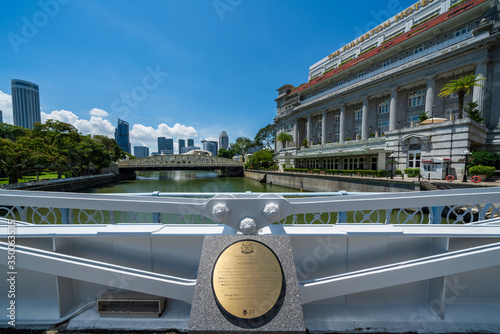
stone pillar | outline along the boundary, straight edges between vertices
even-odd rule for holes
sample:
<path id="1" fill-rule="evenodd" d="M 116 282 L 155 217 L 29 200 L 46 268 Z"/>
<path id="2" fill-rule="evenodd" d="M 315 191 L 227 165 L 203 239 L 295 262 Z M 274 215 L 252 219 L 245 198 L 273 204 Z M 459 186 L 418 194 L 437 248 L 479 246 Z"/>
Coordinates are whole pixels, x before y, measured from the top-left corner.
<path id="1" fill-rule="evenodd" d="M 299 140 L 299 120 L 297 117 L 295 120 L 294 136 L 295 146 L 296 148 L 300 147 Z"/>
<path id="2" fill-rule="evenodd" d="M 367 140 L 368 138 L 368 99 L 366 96 L 363 100 L 362 113 L 362 124 L 361 139 L 363 140 Z"/>
<path id="3" fill-rule="evenodd" d="M 431 77 L 427 79 L 426 99 L 425 102 L 425 113 L 426 113 L 428 117 L 433 117 L 434 94 L 435 90 L 435 81 L 434 77 Z"/>
<path id="4" fill-rule="evenodd" d="M 386 170 L 386 153 L 384 152 L 379 152 L 378 154 L 377 165 L 377 169 L 380 170 Z"/>
<path id="5" fill-rule="evenodd" d="M 325 145 L 326 143 L 326 137 L 327 133 L 326 128 L 326 115 L 327 115 L 326 111 L 323 111 L 322 116 L 322 145 Z"/>
<path id="6" fill-rule="evenodd" d="M 397 110 L 397 105 L 398 93 L 397 88 L 395 88 L 391 90 L 390 106 L 389 125 L 389 130 L 395 130 L 397 126 L 397 113 L 396 108 Z"/>
<path id="7" fill-rule="evenodd" d="M 310 143 L 311 141 L 311 137 L 312 133 L 311 128 L 311 117 L 309 114 L 307 118 L 307 123 L 306 134 L 307 142 Z"/>
<path id="8" fill-rule="evenodd" d="M 484 117 L 484 87 L 483 87 L 475 86 L 477 87 L 473 87 L 473 91 L 472 102 L 478 102 L 478 109 Z M 475 69 L 475 75 L 479 76 L 483 78 L 486 78 L 487 72 L 487 68 L 488 60 L 486 60 L 476 64 Z M 483 80 L 479 82 L 483 86 L 487 83 Z"/>
<path id="9" fill-rule="evenodd" d="M 346 127 L 346 123 L 345 106 L 344 104 L 341 105 L 340 114 L 340 129 L 339 142 L 345 142 Z"/>

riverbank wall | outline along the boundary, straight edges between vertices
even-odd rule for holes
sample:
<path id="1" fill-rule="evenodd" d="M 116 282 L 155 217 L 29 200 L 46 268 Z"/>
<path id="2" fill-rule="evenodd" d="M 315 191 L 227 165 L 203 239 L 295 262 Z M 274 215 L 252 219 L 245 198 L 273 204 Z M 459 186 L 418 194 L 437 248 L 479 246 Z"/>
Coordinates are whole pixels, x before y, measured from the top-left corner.
<path id="1" fill-rule="evenodd" d="M 22 183 L 6 185 L 2 185 L 2 189 L 17 190 L 53 191 L 62 192 L 78 192 L 89 188 L 96 187 L 111 183 L 117 182 L 121 180 L 131 179 L 135 179 L 135 173 L 121 174 L 118 175 L 113 173 L 105 174 L 88 176 L 57 179 L 46 180 Z"/>
<path id="2" fill-rule="evenodd" d="M 414 181 L 393 180 L 381 178 L 362 177 L 352 176 L 340 176 L 309 174 L 304 174 L 281 172 L 255 171 L 245 170 L 245 177 L 270 184 L 293 188 L 299 190 L 319 192 L 334 192 L 342 190 L 349 192 L 399 192 L 420 191 L 420 182 Z"/>

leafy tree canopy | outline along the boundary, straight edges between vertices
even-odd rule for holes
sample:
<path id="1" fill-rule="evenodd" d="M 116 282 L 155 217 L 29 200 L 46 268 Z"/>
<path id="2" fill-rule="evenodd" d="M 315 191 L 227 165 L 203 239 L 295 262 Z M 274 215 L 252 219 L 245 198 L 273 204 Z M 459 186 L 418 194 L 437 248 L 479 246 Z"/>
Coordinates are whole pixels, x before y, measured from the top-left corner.
<path id="1" fill-rule="evenodd" d="M 272 149 L 263 149 L 252 154 L 249 159 L 249 165 L 254 168 L 261 168 L 259 167 L 266 168 L 272 166 L 274 162 L 274 158 L 273 151 Z"/>
<path id="2" fill-rule="evenodd" d="M 268 125 L 260 129 L 254 139 L 254 142 L 258 144 L 259 146 L 263 146 L 268 149 L 272 149 L 274 148 L 275 138 L 275 132 L 274 125 L 272 124 L 268 124 Z"/>

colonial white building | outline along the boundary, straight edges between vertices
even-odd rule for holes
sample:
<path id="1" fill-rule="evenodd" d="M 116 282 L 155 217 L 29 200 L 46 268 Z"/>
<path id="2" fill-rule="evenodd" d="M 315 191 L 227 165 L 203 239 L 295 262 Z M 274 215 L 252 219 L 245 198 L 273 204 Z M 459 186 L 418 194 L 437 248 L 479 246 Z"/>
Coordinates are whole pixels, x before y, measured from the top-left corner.
<path id="1" fill-rule="evenodd" d="M 461 177 L 464 164 L 461 160 L 465 150 L 473 151 L 482 150 L 500 152 L 500 93 L 499 0 L 420 0 L 400 13 L 312 65 L 309 70 L 309 81 L 297 87 L 285 85 L 278 89 L 277 114 L 275 121 L 276 135 L 284 131 L 293 137 L 293 143 L 284 145 L 276 140 L 276 155 L 279 163 L 294 167 L 336 169 L 390 169 L 388 162 L 394 159 L 397 169 L 421 168 L 425 176 L 424 163 L 431 161 L 445 161 L 445 173 Z M 483 125 L 468 118 L 466 112 L 463 119 L 458 118 L 458 96 L 438 97 L 441 88 L 451 80 L 470 74 L 484 76 L 483 87 L 475 87 L 465 98 L 465 105 L 469 102 L 477 102 L 485 120 Z M 419 115 L 423 112 L 435 119 L 428 124 L 419 124 Z"/>

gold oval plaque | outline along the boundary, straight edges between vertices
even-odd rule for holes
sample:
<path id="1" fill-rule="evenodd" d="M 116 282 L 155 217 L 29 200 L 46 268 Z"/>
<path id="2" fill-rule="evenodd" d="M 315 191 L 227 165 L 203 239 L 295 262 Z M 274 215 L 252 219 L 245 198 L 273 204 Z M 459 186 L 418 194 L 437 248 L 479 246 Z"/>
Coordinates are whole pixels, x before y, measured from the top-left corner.
<path id="1" fill-rule="evenodd" d="M 272 250 L 262 243 L 252 240 L 243 240 L 234 243 L 227 247 L 219 256 L 215 264 L 212 276 L 212 284 L 215 297 L 219 307 L 230 315 L 239 319 L 261 319 L 265 322 L 269 315 L 280 308 L 284 296 L 285 284 L 282 268 L 278 259 Z M 271 318 L 275 316 L 271 314 Z"/>

